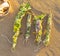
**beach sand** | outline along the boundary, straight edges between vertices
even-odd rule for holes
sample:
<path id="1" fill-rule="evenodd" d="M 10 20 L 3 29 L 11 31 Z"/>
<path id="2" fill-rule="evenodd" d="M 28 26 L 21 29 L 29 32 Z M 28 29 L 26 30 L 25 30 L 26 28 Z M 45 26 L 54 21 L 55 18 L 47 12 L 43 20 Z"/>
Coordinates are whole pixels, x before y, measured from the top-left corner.
<path id="1" fill-rule="evenodd" d="M 17 15 L 19 7 L 22 2 L 22 0 L 9 0 L 10 6 L 9 14 L 3 17 L 0 17 L 0 56 L 60 56 L 60 0 L 29 0 L 29 2 L 31 6 L 34 13 L 39 14 L 42 12 L 45 13 L 50 13 L 51 10 L 53 15 L 52 21 L 51 32 L 51 36 L 50 43 L 48 47 L 46 47 L 41 44 L 39 45 L 41 46 L 36 46 L 34 43 L 35 36 L 31 33 L 31 34 L 30 38 L 28 42 L 29 43 L 24 43 L 24 35 L 25 31 L 26 27 L 25 29 L 25 23 L 26 25 L 25 19 L 23 19 L 21 32 L 23 33 L 19 36 L 17 45 L 15 50 L 13 50 L 15 51 L 11 50 L 12 44 L 12 37 L 14 33 L 13 32 L 13 27 L 16 14 Z M 24 2 L 27 2 L 27 0 L 24 0 Z M 32 32 L 34 30 L 30 31 Z"/>

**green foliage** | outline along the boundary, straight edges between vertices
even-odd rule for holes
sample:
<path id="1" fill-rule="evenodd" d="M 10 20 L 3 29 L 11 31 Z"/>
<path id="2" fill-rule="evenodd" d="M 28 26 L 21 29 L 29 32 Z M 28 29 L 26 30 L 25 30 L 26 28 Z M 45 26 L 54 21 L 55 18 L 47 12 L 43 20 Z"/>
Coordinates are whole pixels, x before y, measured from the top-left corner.
<path id="1" fill-rule="evenodd" d="M 28 3 L 25 4 L 25 3 L 21 4 L 21 6 L 20 5 L 19 11 L 16 17 L 16 18 L 14 23 L 14 28 L 13 31 L 14 31 L 14 35 L 13 35 L 13 44 L 12 44 L 12 48 L 15 49 L 17 42 L 18 37 L 21 31 L 20 30 L 21 29 L 21 22 L 24 16 L 26 15 L 26 13 L 28 14 L 28 17 L 27 17 L 27 30 L 25 36 L 27 40 L 30 37 L 30 31 L 31 29 L 30 28 L 31 28 L 31 19 L 34 19 L 34 24 L 36 27 L 39 27 L 39 29 L 36 28 L 34 29 L 40 30 L 37 32 L 37 34 L 36 34 L 36 39 L 35 40 L 39 44 L 41 42 L 41 38 L 43 33 L 42 33 L 42 23 L 45 16 L 46 16 L 46 14 L 41 14 L 41 15 L 36 16 L 32 14 L 27 13 L 29 11 L 31 10 L 30 4 Z M 50 32 L 51 30 L 50 30 L 50 25 L 51 25 L 51 18 L 52 18 L 52 15 L 50 15 L 47 22 L 47 27 L 46 27 L 46 37 L 45 40 L 43 41 L 46 46 L 47 46 L 50 39 Z M 39 25 L 36 24 L 38 19 L 40 22 L 39 22 Z M 34 16 L 34 18 L 32 18 L 32 15 Z M 37 25 L 37 26 L 36 25 Z"/>

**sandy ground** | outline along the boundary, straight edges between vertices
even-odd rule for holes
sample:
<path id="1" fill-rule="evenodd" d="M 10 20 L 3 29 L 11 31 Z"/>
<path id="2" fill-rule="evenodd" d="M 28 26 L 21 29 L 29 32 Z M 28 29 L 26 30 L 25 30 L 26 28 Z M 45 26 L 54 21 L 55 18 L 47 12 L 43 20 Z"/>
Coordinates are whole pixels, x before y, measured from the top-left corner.
<path id="1" fill-rule="evenodd" d="M 33 42 L 33 41 L 35 37 L 35 35 L 34 37 L 31 32 L 31 36 L 30 39 L 28 43 L 24 43 L 24 34 L 25 30 L 24 32 L 25 28 L 25 23 L 26 23 L 24 19 L 23 21 L 25 22 L 21 25 L 23 25 L 22 28 L 23 29 L 22 32 L 23 34 L 20 35 L 18 41 L 18 43 L 16 47 L 16 50 L 12 51 L 11 48 L 11 43 L 10 43 L 12 40 L 13 30 L 13 26 L 16 14 L 17 14 L 19 6 L 22 2 L 21 0 L 9 0 L 10 6 L 9 14 L 7 16 L 0 18 L 0 56 L 60 56 L 60 0 L 29 0 L 30 5 L 31 3 L 32 9 L 34 12 L 34 13 L 38 14 L 42 12 L 47 13 L 51 12 L 49 11 L 51 10 L 53 14 L 52 24 L 51 28 L 52 27 L 51 31 L 52 29 L 51 36 L 50 45 L 47 47 L 42 46 L 42 43 L 41 45 L 37 47 Z M 10 42 L 6 39 L 8 38 L 10 41 Z M 24 0 L 24 2 L 28 2 L 25 0 Z"/>

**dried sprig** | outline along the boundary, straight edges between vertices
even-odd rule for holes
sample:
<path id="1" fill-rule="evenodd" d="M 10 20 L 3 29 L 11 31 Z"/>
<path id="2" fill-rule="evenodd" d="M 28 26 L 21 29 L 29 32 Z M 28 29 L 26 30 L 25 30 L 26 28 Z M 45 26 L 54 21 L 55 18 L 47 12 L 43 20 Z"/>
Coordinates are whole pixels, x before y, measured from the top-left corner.
<path id="1" fill-rule="evenodd" d="M 32 20 L 32 16 L 30 12 L 27 12 L 28 15 L 27 20 L 27 30 L 25 35 L 26 41 L 26 43 L 29 37 L 30 37 L 30 33 Z"/>
<path id="2" fill-rule="evenodd" d="M 38 45 L 42 40 L 41 41 L 42 33 L 42 24 L 43 20 L 46 15 L 47 14 L 42 14 L 38 16 L 35 16 L 34 20 L 35 22 L 34 21 L 35 25 L 36 32 L 36 36 L 35 43 L 36 41 Z"/>
<path id="3" fill-rule="evenodd" d="M 48 46 L 50 41 L 50 37 L 51 29 L 52 17 L 52 13 L 51 13 L 48 18 L 47 22 L 46 31 L 46 36 L 44 41 L 43 42 L 45 46 Z"/>

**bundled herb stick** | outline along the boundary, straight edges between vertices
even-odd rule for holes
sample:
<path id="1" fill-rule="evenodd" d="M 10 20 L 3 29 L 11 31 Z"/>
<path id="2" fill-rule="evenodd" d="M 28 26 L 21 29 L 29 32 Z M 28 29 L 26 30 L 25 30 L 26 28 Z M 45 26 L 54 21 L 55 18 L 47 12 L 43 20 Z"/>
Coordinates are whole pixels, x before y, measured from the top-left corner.
<path id="1" fill-rule="evenodd" d="M 41 41 L 41 33 L 42 35 L 41 26 L 41 20 L 38 19 L 36 22 L 36 27 L 35 25 L 36 29 L 36 42 L 40 43 Z"/>
<path id="2" fill-rule="evenodd" d="M 50 41 L 50 35 L 51 29 L 51 25 L 52 21 L 51 23 L 52 18 L 52 14 L 50 14 L 47 21 L 46 32 L 46 36 L 44 41 L 43 42 L 45 46 L 49 46 L 48 45 Z"/>
<path id="3" fill-rule="evenodd" d="M 28 3 L 24 4 L 24 2 L 20 7 L 20 9 L 16 17 L 16 19 L 14 23 L 14 29 L 13 42 L 12 47 L 14 50 L 17 43 L 17 41 L 20 31 L 22 18 L 25 16 L 26 12 L 30 10 L 31 8 L 29 4 Z"/>
<path id="4" fill-rule="evenodd" d="M 38 45 L 42 40 L 41 41 L 42 33 L 42 23 L 45 16 L 45 14 L 41 14 L 40 16 L 35 17 L 35 21 L 34 19 L 35 23 L 35 27 L 36 31 L 36 39 L 35 40 L 37 43 Z"/>
<path id="5" fill-rule="evenodd" d="M 27 43 L 27 41 L 30 36 L 31 24 L 32 19 L 31 16 L 33 15 L 29 14 L 28 13 L 27 22 L 27 30 L 25 35 L 26 41 Z"/>

